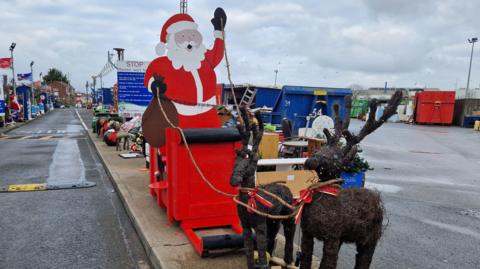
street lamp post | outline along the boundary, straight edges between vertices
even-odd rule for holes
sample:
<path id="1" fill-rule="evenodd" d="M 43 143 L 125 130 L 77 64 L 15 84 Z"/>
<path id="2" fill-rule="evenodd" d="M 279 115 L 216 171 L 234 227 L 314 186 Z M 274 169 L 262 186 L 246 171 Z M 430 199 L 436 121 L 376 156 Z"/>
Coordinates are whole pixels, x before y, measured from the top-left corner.
<path id="1" fill-rule="evenodd" d="M 11 63 L 12 75 L 12 79 L 13 93 L 15 97 L 16 95 L 16 90 L 15 79 L 14 64 L 14 60 L 13 53 L 15 46 L 16 48 L 16 43 L 14 42 L 13 41 L 9 49 L 11 53 Z"/>
<path id="2" fill-rule="evenodd" d="M 95 90 L 96 86 L 96 77 L 94 76 L 92 76 L 93 88 L 92 104 L 93 105 L 95 103 L 97 103 L 96 88 Z"/>
<path id="3" fill-rule="evenodd" d="M 86 107 L 88 108 L 89 99 L 88 97 L 88 93 L 89 83 L 87 80 L 85 86 L 86 102 Z"/>
<path id="4" fill-rule="evenodd" d="M 465 97 L 466 98 L 468 98 L 468 94 L 469 88 L 470 78 L 472 62 L 474 46 L 475 42 L 479 41 L 477 37 L 473 37 L 475 38 L 468 39 L 468 42 L 472 44 L 470 60 L 468 75 L 467 82 Z"/>
<path id="5" fill-rule="evenodd" d="M 31 105 L 35 104 L 34 103 L 34 97 L 35 99 L 34 90 L 34 80 L 33 69 L 34 61 L 31 61 L 30 65 L 31 71 Z"/>

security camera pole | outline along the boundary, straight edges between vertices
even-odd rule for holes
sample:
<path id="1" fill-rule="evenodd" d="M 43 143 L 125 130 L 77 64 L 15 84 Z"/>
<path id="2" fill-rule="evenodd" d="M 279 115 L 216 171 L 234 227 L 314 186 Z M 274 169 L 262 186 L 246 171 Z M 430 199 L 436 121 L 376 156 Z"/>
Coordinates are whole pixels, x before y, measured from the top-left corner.
<path id="1" fill-rule="evenodd" d="M 468 98 L 469 85 L 470 79 L 471 70 L 473 54 L 474 46 L 475 42 L 479 41 L 477 37 L 473 37 L 475 38 L 468 39 L 468 42 L 472 44 L 471 54 L 469 67 L 467 83 L 466 89 L 465 98 Z"/>

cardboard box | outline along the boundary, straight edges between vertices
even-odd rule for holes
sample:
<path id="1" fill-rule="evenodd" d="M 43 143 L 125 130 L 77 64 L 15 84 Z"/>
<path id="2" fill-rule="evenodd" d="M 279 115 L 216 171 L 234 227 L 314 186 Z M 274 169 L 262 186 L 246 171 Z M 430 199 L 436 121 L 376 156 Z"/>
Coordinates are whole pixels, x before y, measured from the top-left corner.
<path id="1" fill-rule="evenodd" d="M 257 172 L 256 177 L 256 182 L 257 186 L 275 182 L 284 181 L 286 185 L 292 192 L 294 197 L 298 197 L 301 190 L 305 189 L 312 184 L 312 182 L 317 176 L 315 171 L 311 170 L 292 170 L 288 171 L 284 171 L 262 172 Z"/>

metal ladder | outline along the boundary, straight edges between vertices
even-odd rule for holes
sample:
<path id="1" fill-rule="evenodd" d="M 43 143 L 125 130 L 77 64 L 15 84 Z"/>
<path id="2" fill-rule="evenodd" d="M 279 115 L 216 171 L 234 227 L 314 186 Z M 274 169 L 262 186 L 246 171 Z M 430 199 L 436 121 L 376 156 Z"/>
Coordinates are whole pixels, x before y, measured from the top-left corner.
<path id="1" fill-rule="evenodd" d="M 257 90 L 255 87 L 252 91 L 248 85 L 243 95 L 239 104 L 240 106 L 245 105 L 249 107 L 252 103 L 256 94 Z"/>

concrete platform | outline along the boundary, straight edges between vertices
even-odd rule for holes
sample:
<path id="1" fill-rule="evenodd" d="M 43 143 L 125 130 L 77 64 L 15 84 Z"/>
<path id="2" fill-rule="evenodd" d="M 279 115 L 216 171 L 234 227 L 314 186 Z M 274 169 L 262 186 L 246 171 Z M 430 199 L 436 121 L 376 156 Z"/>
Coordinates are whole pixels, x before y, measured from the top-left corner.
<path id="1" fill-rule="evenodd" d="M 115 147 L 109 147 L 94 134 L 90 130 L 89 135 L 105 165 L 106 170 L 110 175 L 116 188 L 135 227 L 141 238 L 152 264 L 156 268 L 168 269 L 185 268 L 230 268 L 234 269 L 243 268 L 245 263 L 243 253 L 221 257 L 212 258 L 200 258 L 178 225 L 174 224 L 169 224 L 167 218 L 165 210 L 158 207 L 154 198 L 149 194 L 148 183 L 148 171 L 144 171 L 145 164 L 144 159 L 140 158 L 132 159 L 123 159 L 118 156 L 119 152 L 115 151 Z"/>

